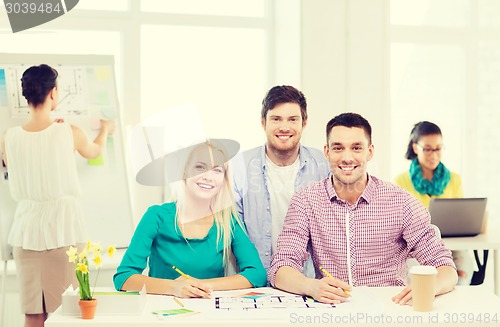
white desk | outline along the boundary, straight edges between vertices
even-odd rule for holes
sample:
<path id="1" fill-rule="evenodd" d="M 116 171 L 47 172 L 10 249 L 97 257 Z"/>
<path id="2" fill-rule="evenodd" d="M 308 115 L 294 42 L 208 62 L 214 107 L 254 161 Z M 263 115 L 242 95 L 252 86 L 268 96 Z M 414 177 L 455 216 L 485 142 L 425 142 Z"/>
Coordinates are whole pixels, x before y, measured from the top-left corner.
<path id="1" fill-rule="evenodd" d="M 495 226 L 488 229 L 487 233 L 478 235 L 473 237 L 442 238 L 447 248 L 451 250 L 491 250 L 489 260 L 490 264 L 493 263 L 493 281 L 495 294 L 500 296 L 500 289 L 499 284 L 500 272 L 498 267 L 499 263 L 498 253 L 500 249 L 500 228 Z"/>
<path id="2" fill-rule="evenodd" d="M 401 306 L 392 302 L 391 297 L 400 291 L 402 287 L 354 288 L 350 302 L 341 304 L 335 308 L 323 309 L 316 308 L 292 309 L 258 309 L 244 310 L 240 309 L 222 310 L 215 309 L 213 299 L 181 299 L 186 308 L 200 312 L 200 314 L 189 316 L 175 316 L 160 320 L 150 312 L 160 309 L 177 309 L 180 307 L 168 296 L 148 295 L 146 306 L 142 315 L 97 316 L 92 320 L 84 320 L 79 317 L 61 315 L 61 307 L 45 321 L 45 327 L 53 327 L 90 326 L 97 327 L 120 326 L 157 326 L 161 325 L 178 326 L 194 326 L 215 325 L 219 326 L 258 325 L 296 325 L 300 324 L 337 325 L 373 325 L 380 326 L 391 325 L 435 326 L 439 323 L 451 326 L 462 325 L 477 325 L 500 326 L 500 298 L 481 286 L 459 286 L 454 290 L 447 294 L 436 297 L 434 304 L 434 310 L 429 313 L 416 313 L 411 306 Z M 213 296 L 238 295 L 251 291 L 258 291 L 268 293 L 284 293 L 270 288 L 220 292 L 214 292 Z"/>

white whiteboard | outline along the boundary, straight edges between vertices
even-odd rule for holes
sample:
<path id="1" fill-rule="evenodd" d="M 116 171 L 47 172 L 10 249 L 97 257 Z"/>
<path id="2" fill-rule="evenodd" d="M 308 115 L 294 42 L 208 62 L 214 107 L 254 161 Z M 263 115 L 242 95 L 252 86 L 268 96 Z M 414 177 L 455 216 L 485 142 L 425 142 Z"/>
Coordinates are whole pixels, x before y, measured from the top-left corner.
<path id="1" fill-rule="evenodd" d="M 48 55 L 4 54 L 0 53 L 0 141 L 8 127 L 24 124 L 29 112 L 26 101 L 22 95 L 20 78 L 25 70 L 33 65 L 48 64 L 58 71 L 59 104 L 52 118 L 63 118 L 65 122 L 77 125 L 85 131 L 92 141 L 99 131 L 99 119 L 113 119 L 116 123 L 116 129 L 112 136 L 108 137 L 107 144 L 101 160 L 89 161 L 75 153 L 83 194 L 81 199 L 87 226 L 87 234 L 92 241 L 100 241 L 103 246 L 114 245 L 119 248 L 127 247 L 133 231 L 133 224 L 130 195 L 127 174 L 127 166 L 125 161 L 123 132 L 121 127 L 114 69 L 114 58 L 110 56 L 80 55 Z M 0 181 L 0 260 L 10 259 L 12 250 L 7 243 L 7 237 L 11 226 L 16 204 L 10 196 L 7 168 L 2 165 Z"/>

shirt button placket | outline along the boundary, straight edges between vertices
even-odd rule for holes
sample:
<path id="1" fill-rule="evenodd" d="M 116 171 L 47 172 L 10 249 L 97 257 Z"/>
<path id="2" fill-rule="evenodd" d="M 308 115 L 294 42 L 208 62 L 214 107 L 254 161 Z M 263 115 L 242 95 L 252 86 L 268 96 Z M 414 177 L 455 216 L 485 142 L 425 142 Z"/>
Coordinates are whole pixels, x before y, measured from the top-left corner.
<path id="1" fill-rule="evenodd" d="M 350 252 L 350 256 L 351 268 L 350 266 L 352 277 L 352 286 L 356 286 L 358 284 L 357 281 L 357 272 L 356 266 L 357 268 L 356 255 L 355 230 L 355 225 L 354 214 L 353 210 L 349 210 L 349 238 Z"/>

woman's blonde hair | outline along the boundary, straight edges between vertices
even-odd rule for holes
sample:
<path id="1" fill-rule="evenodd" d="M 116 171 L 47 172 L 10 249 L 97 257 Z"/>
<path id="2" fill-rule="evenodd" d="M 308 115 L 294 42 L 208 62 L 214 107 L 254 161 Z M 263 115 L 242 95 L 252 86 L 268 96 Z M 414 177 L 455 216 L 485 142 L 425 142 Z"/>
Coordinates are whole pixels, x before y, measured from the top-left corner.
<path id="1" fill-rule="evenodd" d="M 192 160 L 194 153 L 201 148 L 206 148 L 212 159 L 215 157 L 213 153 L 217 152 L 221 154 L 222 162 L 218 162 L 214 165 L 219 165 L 224 168 L 224 182 L 218 193 L 211 199 L 210 208 L 216 225 L 217 235 L 216 250 L 221 241 L 223 245 L 223 264 L 226 269 L 230 259 L 232 231 L 231 225 L 234 218 L 234 223 L 238 223 L 245 232 L 245 230 L 235 206 L 232 183 L 232 171 L 228 156 L 222 145 L 215 144 L 208 141 L 194 148 L 188 157 L 186 162 L 184 176 L 182 180 L 172 184 L 172 199 L 176 204 L 176 227 L 179 227 L 179 217 L 184 215 L 185 210 L 186 179 L 188 176 L 187 169 Z"/>

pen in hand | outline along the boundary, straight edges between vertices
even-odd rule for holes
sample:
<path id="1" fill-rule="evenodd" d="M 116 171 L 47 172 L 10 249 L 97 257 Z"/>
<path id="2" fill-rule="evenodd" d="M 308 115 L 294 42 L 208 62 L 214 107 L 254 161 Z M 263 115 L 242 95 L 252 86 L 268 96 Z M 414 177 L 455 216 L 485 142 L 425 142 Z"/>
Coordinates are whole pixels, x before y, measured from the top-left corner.
<path id="1" fill-rule="evenodd" d="M 321 266 L 319 266 L 319 268 L 327 277 L 332 278 L 334 277 L 325 269 Z M 344 293 L 350 296 L 351 295 L 349 291 L 344 289 L 341 289 L 345 292 Z"/>

